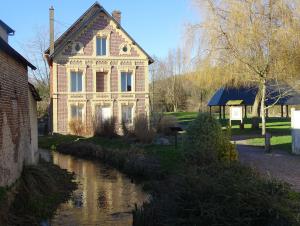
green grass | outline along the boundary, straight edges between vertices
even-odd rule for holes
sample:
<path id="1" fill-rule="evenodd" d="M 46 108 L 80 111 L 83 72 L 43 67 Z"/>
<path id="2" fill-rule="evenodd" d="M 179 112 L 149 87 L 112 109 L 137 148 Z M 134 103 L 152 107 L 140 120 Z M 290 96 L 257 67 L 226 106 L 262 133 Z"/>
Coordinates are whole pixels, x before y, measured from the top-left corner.
<path id="1" fill-rule="evenodd" d="M 55 149 L 56 146 L 62 143 L 70 142 L 74 141 L 79 138 L 81 137 L 77 136 L 71 135 L 66 135 L 56 134 L 55 135 L 39 136 L 38 139 L 38 144 L 39 148 L 48 149 Z"/>
<path id="2" fill-rule="evenodd" d="M 175 149 L 175 145 L 148 145 L 143 149 L 149 154 L 156 156 L 160 161 L 163 169 L 167 170 L 171 172 L 180 172 L 182 168 L 183 164 L 182 165 L 183 157 L 180 148 Z"/>
<path id="3" fill-rule="evenodd" d="M 277 117 L 267 118 L 267 132 L 271 134 L 272 136 L 271 140 L 272 148 L 275 149 L 285 150 L 291 152 L 291 126 L 290 119 Z M 231 133 L 233 135 L 260 135 L 262 130 L 253 130 L 251 127 L 251 118 L 244 119 L 244 129 L 240 129 L 238 122 L 232 122 Z M 172 112 L 170 113 L 164 113 L 167 115 L 172 115 L 176 117 L 178 121 L 182 126 L 186 126 L 194 120 L 198 113 L 199 112 L 178 112 L 174 113 Z M 252 138 L 247 140 L 250 145 L 263 146 L 264 142 L 264 138 Z M 228 115 L 227 118 L 219 120 L 223 128 L 229 125 Z M 218 117 L 218 114 L 213 114 L 217 117 Z M 260 127 L 261 129 L 261 122 Z"/>
<path id="4" fill-rule="evenodd" d="M 165 113 L 165 115 L 171 115 L 176 117 L 178 121 L 179 124 L 183 125 L 187 125 L 195 119 L 198 113 L 199 112 L 167 112 L 169 113 Z"/>
<path id="5" fill-rule="evenodd" d="M 285 151 L 291 152 L 292 147 L 291 146 L 292 139 L 290 135 L 285 135 L 283 136 L 273 136 L 271 139 L 271 141 L 272 149 L 286 150 Z M 247 140 L 248 144 L 256 146 L 264 146 L 264 138 L 252 138 L 254 139 L 249 139 Z"/>
<path id="6" fill-rule="evenodd" d="M 39 137 L 39 147 L 46 149 L 55 149 L 56 146 L 62 143 L 66 143 L 74 141 L 79 139 L 91 142 L 98 145 L 108 148 L 118 149 L 122 150 L 130 148 L 130 144 L 123 139 L 119 137 L 111 139 L 99 137 L 94 137 L 86 138 L 77 136 L 69 135 L 52 135 L 54 136 L 48 135 L 50 136 L 43 136 Z M 156 156 L 161 162 L 163 169 L 172 171 L 173 172 L 180 170 L 181 160 L 182 162 L 182 156 L 179 148 L 176 150 L 174 145 L 158 145 L 152 144 L 150 145 L 145 145 L 141 146 L 148 154 Z"/>

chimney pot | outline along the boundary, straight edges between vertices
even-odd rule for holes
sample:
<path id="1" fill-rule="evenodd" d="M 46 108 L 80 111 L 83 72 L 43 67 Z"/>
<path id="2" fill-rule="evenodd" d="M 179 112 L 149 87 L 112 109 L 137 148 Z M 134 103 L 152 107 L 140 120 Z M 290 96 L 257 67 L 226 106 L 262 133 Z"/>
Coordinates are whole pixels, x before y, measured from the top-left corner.
<path id="1" fill-rule="evenodd" d="M 114 10 L 112 13 L 113 18 L 120 24 L 121 24 L 121 11 L 117 10 Z"/>
<path id="2" fill-rule="evenodd" d="M 50 28 L 49 32 L 50 36 L 50 55 L 52 55 L 54 51 L 54 9 L 52 5 L 49 10 L 49 18 Z"/>

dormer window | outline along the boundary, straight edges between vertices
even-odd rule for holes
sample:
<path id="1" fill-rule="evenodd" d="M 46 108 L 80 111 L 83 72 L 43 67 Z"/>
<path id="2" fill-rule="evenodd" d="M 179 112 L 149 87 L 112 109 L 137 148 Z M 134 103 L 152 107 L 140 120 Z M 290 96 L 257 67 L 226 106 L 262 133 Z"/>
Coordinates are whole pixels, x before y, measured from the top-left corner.
<path id="1" fill-rule="evenodd" d="M 106 56 L 107 51 L 106 47 L 107 49 L 107 37 L 97 37 L 96 40 L 96 55 L 99 56 Z"/>

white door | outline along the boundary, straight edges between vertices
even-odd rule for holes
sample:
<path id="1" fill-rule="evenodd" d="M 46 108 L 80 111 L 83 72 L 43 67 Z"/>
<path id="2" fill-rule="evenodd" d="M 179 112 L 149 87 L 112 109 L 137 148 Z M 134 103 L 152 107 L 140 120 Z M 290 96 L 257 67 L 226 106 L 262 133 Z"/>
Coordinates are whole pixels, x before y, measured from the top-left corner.
<path id="1" fill-rule="evenodd" d="M 111 108 L 109 107 L 102 107 L 101 110 L 102 121 L 105 121 L 111 119 Z"/>

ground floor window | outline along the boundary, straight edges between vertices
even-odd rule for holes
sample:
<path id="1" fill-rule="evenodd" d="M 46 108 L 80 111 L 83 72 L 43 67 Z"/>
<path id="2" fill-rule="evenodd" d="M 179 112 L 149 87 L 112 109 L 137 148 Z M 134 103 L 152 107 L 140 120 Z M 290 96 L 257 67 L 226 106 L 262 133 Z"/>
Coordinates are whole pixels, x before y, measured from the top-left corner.
<path id="1" fill-rule="evenodd" d="M 133 121 L 133 116 L 132 114 L 133 110 L 133 106 L 128 105 L 124 105 L 123 107 L 122 105 L 122 122 L 127 123 L 132 123 Z"/>
<path id="2" fill-rule="evenodd" d="M 96 106 L 95 112 L 95 116 L 96 116 L 98 120 L 105 121 L 111 119 L 112 115 L 111 107 L 109 106 Z"/>
<path id="3" fill-rule="evenodd" d="M 81 105 L 72 105 L 71 108 L 71 118 L 73 119 L 82 120 L 83 118 L 83 106 Z"/>

